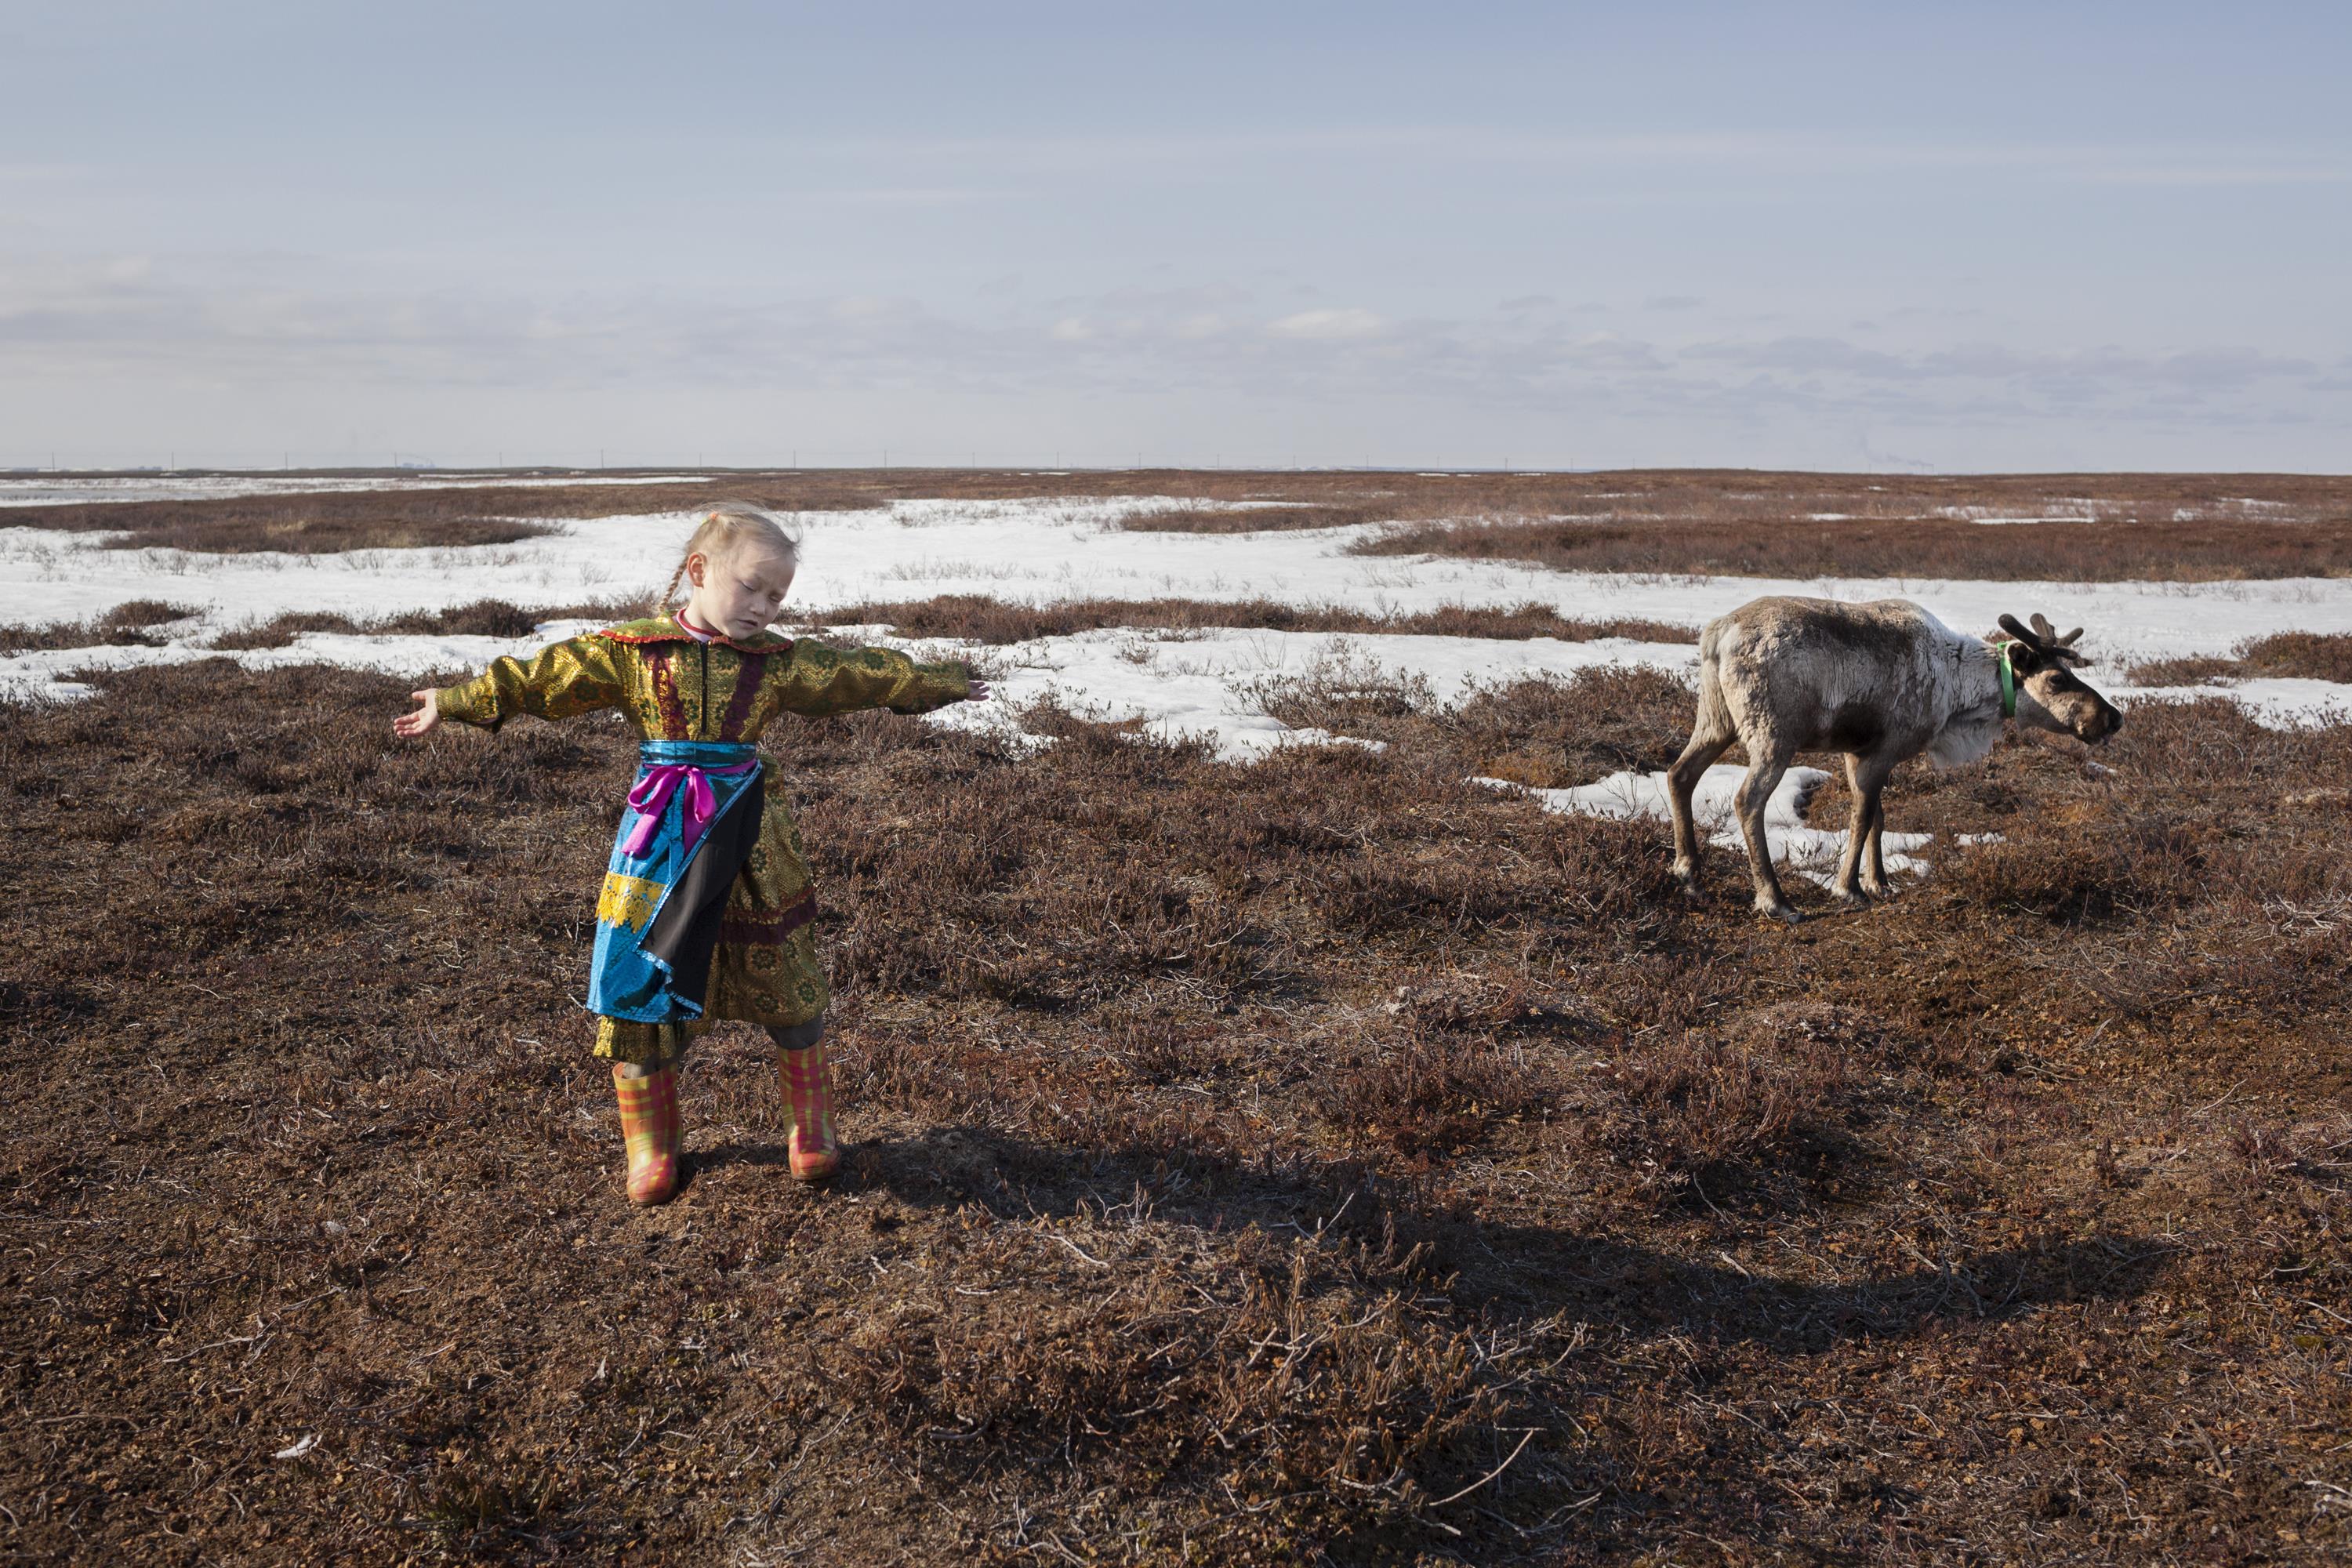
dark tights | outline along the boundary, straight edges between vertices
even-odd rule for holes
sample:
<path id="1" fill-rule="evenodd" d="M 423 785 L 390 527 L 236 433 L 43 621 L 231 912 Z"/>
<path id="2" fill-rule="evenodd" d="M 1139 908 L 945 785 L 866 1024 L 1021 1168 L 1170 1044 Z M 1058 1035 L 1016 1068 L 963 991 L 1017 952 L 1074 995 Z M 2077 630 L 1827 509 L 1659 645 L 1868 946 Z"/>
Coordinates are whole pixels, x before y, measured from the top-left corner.
<path id="1" fill-rule="evenodd" d="M 820 1043 L 824 1034 L 824 1019 L 821 1016 L 803 1025 L 788 1026 L 764 1026 L 765 1031 L 776 1048 L 781 1051 L 804 1050 Z M 670 1058 L 668 1063 L 647 1064 L 620 1063 L 621 1077 L 630 1079 L 638 1079 L 650 1076 L 666 1065 L 675 1065 L 684 1058 L 682 1049 L 680 1055 Z"/>

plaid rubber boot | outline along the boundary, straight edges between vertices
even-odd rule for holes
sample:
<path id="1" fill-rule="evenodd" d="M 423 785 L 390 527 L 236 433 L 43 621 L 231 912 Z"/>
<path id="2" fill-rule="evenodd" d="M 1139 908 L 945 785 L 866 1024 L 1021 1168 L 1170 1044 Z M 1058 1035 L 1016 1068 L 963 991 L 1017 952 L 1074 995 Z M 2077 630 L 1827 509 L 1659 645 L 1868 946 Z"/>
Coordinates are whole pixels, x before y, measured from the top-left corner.
<path id="1" fill-rule="evenodd" d="M 823 1042 L 803 1049 L 781 1049 L 778 1054 L 782 1089 L 793 1125 L 789 1142 L 789 1161 L 792 1175 L 804 1182 L 823 1182 L 837 1173 L 840 1155 L 833 1121 L 826 1048 Z"/>
<path id="2" fill-rule="evenodd" d="M 624 1078 L 620 1065 L 614 1065 L 614 1080 L 626 1146 L 626 1190 L 630 1203 L 640 1205 L 658 1205 L 669 1199 L 676 1192 L 681 1136 L 676 1093 L 677 1070 L 674 1063 L 641 1079 Z"/>

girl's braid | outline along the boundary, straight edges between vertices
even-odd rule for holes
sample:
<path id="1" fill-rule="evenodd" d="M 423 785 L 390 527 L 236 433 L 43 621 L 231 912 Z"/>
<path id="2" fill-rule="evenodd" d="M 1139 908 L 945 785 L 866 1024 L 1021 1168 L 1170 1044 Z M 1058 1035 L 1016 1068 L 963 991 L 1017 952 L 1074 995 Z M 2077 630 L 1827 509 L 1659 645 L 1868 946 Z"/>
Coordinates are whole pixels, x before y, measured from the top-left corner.
<path id="1" fill-rule="evenodd" d="M 698 551 L 711 560 L 753 540 L 763 543 L 796 562 L 800 540 L 766 509 L 743 501 L 720 501 L 708 510 L 687 542 L 677 568 L 651 610 L 656 616 L 668 612 L 686 576 L 688 559 Z"/>
<path id="2" fill-rule="evenodd" d="M 685 577 L 687 563 L 683 555 L 678 565 L 666 586 L 655 599 L 650 607 L 650 613 L 656 616 L 667 613 L 675 600 L 677 588 Z"/>

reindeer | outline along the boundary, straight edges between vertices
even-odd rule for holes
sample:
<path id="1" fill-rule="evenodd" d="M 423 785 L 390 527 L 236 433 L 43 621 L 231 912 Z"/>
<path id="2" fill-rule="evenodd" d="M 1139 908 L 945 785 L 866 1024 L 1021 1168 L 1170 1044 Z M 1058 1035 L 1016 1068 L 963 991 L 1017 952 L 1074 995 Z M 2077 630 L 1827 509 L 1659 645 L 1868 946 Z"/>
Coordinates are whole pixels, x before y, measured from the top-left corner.
<path id="1" fill-rule="evenodd" d="M 1941 768 L 1976 762 L 1989 752 L 2007 719 L 2096 745 L 2116 731 L 2122 717 L 2109 701 L 2074 676 L 2070 667 L 2090 662 L 2074 648 L 2081 627 L 2062 637 L 2037 613 L 2030 628 L 2006 614 L 1999 617 L 2000 636 L 1979 638 L 1952 631 L 1919 605 L 1895 599 L 1860 604 L 1778 596 L 1759 598 L 1711 622 L 1701 632 L 1697 715 L 1690 741 L 1668 773 L 1675 845 L 1674 874 L 1696 895 L 1698 847 L 1691 798 L 1701 775 L 1736 739 L 1750 761 L 1735 802 L 1754 884 L 1756 911 L 1794 924 L 1801 918 L 1788 901 L 1776 875 L 1764 829 L 1764 808 L 1795 753 L 1811 751 L 1843 752 L 1853 800 L 1848 837 L 1832 890 L 1849 908 L 1891 895 L 1881 852 L 1884 784 L 1897 763 L 1924 752 Z"/>

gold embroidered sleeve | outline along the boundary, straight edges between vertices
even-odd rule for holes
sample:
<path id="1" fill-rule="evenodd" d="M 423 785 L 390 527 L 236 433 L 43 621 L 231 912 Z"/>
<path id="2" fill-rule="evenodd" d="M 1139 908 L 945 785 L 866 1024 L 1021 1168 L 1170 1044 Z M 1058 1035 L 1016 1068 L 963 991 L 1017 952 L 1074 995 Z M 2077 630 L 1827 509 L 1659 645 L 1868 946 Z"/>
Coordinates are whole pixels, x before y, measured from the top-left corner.
<path id="1" fill-rule="evenodd" d="M 625 694 L 618 647 L 608 638 L 591 635 L 547 646 L 525 660 L 509 657 L 493 661 L 484 674 L 462 684 L 436 689 L 435 702 L 440 716 L 493 729 L 517 713 L 557 721 L 619 704 Z"/>
<path id="2" fill-rule="evenodd" d="M 928 711 L 964 699 L 970 692 L 971 677 L 963 665 L 950 663 L 918 663 L 900 652 L 871 647 L 844 652 L 803 641 L 795 645 L 788 667 L 774 679 L 781 683 L 780 705 L 788 711 L 809 716 L 838 714 L 877 707 L 909 714 Z"/>

